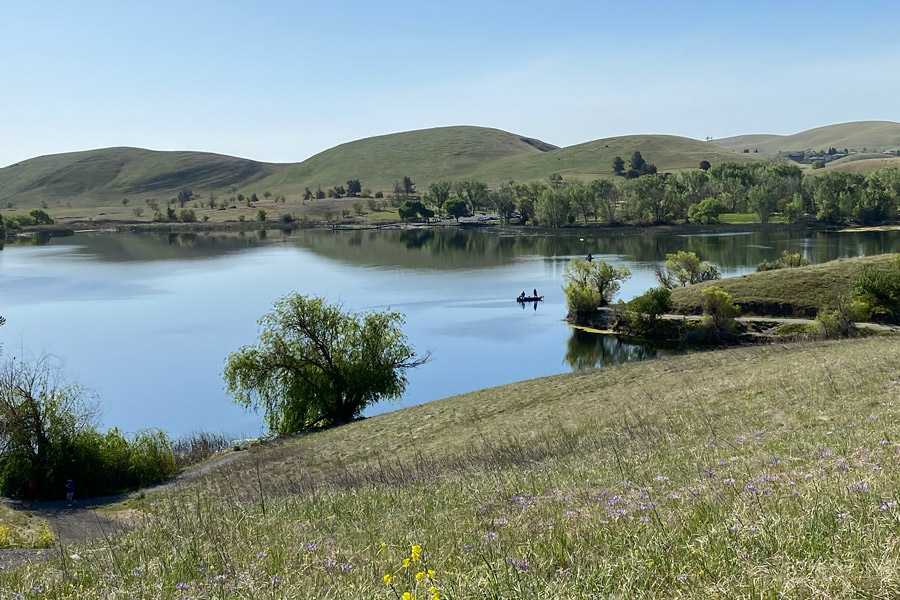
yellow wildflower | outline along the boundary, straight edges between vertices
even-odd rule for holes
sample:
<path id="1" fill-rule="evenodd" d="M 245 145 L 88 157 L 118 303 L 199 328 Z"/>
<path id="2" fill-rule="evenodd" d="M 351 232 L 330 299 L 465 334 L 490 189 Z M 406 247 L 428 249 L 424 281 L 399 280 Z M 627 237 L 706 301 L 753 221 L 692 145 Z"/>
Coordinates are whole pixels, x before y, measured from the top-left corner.
<path id="1" fill-rule="evenodd" d="M 402 564 L 404 568 L 408 568 L 410 564 L 410 559 L 408 558 L 406 558 L 404 559 Z"/>
<path id="2" fill-rule="evenodd" d="M 436 574 L 436 573 L 434 570 L 430 569 L 427 572 L 427 576 L 430 578 L 434 578 Z"/>
<path id="3" fill-rule="evenodd" d="M 417 544 L 412 546 L 410 558 L 414 561 L 418 561 L 421 555 L 422 549 L 420 545 Z"/>
<path id="4" fill-rule="evenodd" d="M 425 576 L 425 573 L 423 572 L 417 572 L 415 576 L 416 580 L 418 581 L 422 580 Z"/>
<path id="5" fill-rule="evenodd" d="M 383 578 L 384 583 L 389 585 L 393 582 L 394 578 L 394 576 L 390 574 L 385 574 Z"/>
<path id="6" fill-rule="evenodd" d="M 408 592 L 404 592 L 402 596 L 402 600 L 415 600 L 415 596 L 409 592 L 407 591 Z"/>

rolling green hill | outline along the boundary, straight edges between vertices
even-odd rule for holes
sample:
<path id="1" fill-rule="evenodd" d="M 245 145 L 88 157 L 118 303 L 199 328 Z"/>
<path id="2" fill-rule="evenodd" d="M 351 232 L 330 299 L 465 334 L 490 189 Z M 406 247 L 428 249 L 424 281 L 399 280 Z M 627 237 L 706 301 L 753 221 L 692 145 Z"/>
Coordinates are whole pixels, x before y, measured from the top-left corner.
<path id="1" fill-rule="evenodd" d="M 508 180 L 522 181 L 543 180 L 553 172 L 570 179 L 587 180 L 612 174 L 611 162 L 616 155 L 626 160 L 637 150 L 662 172 L 696 168 L 703 159 L 712 163 L 759 160 L 783 148 L 846 147 L 876 149 L 900 147 L 900 122 L 862 122 L 828 126 L 789 136 L 750 135 L 709 142 L 668 135 L 633 135 L 608 138 L 560 148 L 539 140 L 491 128 L 467 126 L 444 127 L 378 136 L 349 142 L 324 151 L 298 163 L 274 164 L 202 152 L 164 152 L 130 148 L 111 148 L 38 157 L 0 169 L 0 208 L 15 212 L 47 205 L 55 216 L 78 218 L 131 219 L 132 207 L 151 197 L 164 201 L 188 187 L 203 199 L 211 192 L 222 198 L 233 185 L 243 194 L 270 192 L 298 202 L 305 187 L 327 189 L 358 178 L 366 189 L 391 192 L 394 181 L 409 175 L 423 191 L 430 182 L 441 179 L 479 179 L 493 186 Z M 761 153 L 744 153 L 739 150 L 748 147 L 759 148 Z M 125 196 L 136 202 L 125 208 L 120 201 Z"/>
<path id="2" fill-rule="evenodd" d="M 550 173 L 559 173 L 565 177 L 586 180 L 613 175 L 612 162 L 615 156 L 621 156 L 626 162 L 635 151 L 640 151 L 645 160 L 656 165 L 660 172 L 697 168 L 702 160 L 706 160 L 715 165 L 726 161 L 756 161 L 760 156 L 752 156 L 723 149 L 709 143 L 683 137 L 663 135 L 631 135 L 597 140 L 563 148 L 541 154 L 518 157 L 513 160 L 506 159 L 490 165 L 483 165 L 473 173 L 477 178 L 493 183 L 511 179 L 518 181 L 545 179 Z"/>
<path id="3" fill-rule="evenodd" d="M 198 190 L 224 189 L 231 185 L 244 186 L 273 172 L 277 165 L 209 153 L 180 151 L 176 152 L 163 152 L 132 148 L 119 147 L 46 156 L 31 159 L 0 169 L 0 201 L 26 205 L 51 201 L 65 200 L 79 204 L 92 204 L 131 195 L 167 197 L 186 187 Z"/>
<path id="4" fill-rule="evenodd" d="M 855 122 L 836 124 L 812 129 L 791 135 L 758 134 L 752 135 L 743 135 L 715 140 L 713 143 L 721 147 L 734 150 L 751 149 L 758 149 L 761 153 L 774 154 L 781 151 L 815 149 L 813 150 L 830 148 L 880 151 L 900 148 L 900 123 L 889 121 L 860 121 Z"/>
<path id="5" fill-rule="evenodd" d="M 759 159 L 688 138 L 658 135 L 637 135 L 603 139 L 563 148 L 530 138 L 490 128 L 464 126 L 438 128 L 385 135 L 344 143 L 296 164 L 272 164 L 200 152 L 161 152 L 129 148 L 113 148 L 39 157 L 0 169 L 0 207 L 12 203 L 16 211 L 47 203 L 55 204 L 56 213 L 86 216 L 81 208 L 106 207 L 105 218 L 120 218 L 130 213 L 119 204 L 123 196 L 139 201 L 153 196 L 164 201 L 187 187 L 203 198 L 210 192 L 222 197 L 233 184 L 244 194 L 268 192 L 298 198 L 305 187 L 326 189 L 359 178 L 363 186 L 374 191 L 391 191 L 394 181 L 409 175 L 423 191 L 429 182 L 441 179 L 479 179 L 494 185 L 504 181 L 544 180 L 551 172 L 580 180 L 612 175 L 612 159 L 618 155 L 627 160 L 636 150 L 663 172 L 697 167 L 703 159 L 715 164 L 730 160 Z"/>
<path id="6" fill-rule="evenodd" d="M 363 186 L 378 190 L 391 190 L 394 181 L 408 175 L 423 188 L 430 182 L 441 179 L 458 179 L 466 177 L 486 165 L 493 165 L 500 160 L 512 160 L 553 151 L 556 147 L 541 141 L 494 129 L 466 126 L 420 130 L 373 137 L 346 143 L 324 151 L 300 163 L 289 165 L 262 181 L 261 185 L 279 193 L 301 193 L 306 185 L 314 189 L 319 185 L 325 188 L 344 183 L 349 179 L 360 179 Z"/>

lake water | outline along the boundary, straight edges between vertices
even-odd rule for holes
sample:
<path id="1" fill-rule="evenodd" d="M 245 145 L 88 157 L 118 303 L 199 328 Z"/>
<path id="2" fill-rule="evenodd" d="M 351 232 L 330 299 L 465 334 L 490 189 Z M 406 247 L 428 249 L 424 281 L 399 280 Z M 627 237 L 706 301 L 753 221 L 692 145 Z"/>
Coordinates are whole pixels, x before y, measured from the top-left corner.
<path id="1" fill-rule="evenodd" d="M 402 401 L 371 406 L 367 415 L 510 382 L 583 368 L 601 367 L 656 355 L 655 349 L 568 328 L 561 276 L 569 259 L 589 254 L 633 271 L 619 294 L 625 301 L 655 285 L 654 269 L 671 251 L 690 250 L 718 266 L 724 276 L 743 274 L 786 250 L 802 252 L 813 262 L 900 250 L 900 232 L 766 232 L 690 235 L 604 232 L 551 236 L 521 236 L 451 228 L 436 230 L 224 234 L 131 234 L 83 233 L 38 243 L 34 239 L 7 245 L 0 253 L 0 314 L 8 319 L 0 333 L 4 356 L 50 353 L 63 360 L 65 375 L 95 390 L 101 403 L 103 424 L 128 431 L 159 426 L 176 435 L 201 428 L 254 437 L 261 432 L 261 418 L 229 403 L 220 374 L 228 353 L 257 340 L 257 318 L 270 310 L 274 299 L 292 292 L 320 295 L 353 311 L 392 309 L 406 314 L 405 333 L 418 352 L 433 351 L 431 362 L 408 373 L 409 385 Z M 530 294 L 535 287 L 546 299 L 537 306 L 513 301 L 522 290 Z"/>

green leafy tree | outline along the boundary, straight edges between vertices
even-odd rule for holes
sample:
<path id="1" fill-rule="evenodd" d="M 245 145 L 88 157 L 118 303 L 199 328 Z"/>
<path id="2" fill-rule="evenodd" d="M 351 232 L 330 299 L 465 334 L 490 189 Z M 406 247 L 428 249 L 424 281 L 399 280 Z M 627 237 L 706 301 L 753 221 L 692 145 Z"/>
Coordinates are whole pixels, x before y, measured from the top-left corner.
<path id="1" fill-rule="evenodd" d="M 267 217 L 267 213 L 264 209 L 259 209 L 257 213 L 256 218 L 258 221 L 262 222 L 266 221 Z"/>
<path id="2" fill-rule="evenodd" d="M 458 224 L 459 218 L 468 214 L 468 207 L 465 201 L 460 198 L 454 197 L 455 198 L 450 198 L 444 202 L 443 209 L 446 214 L 455 218 Z"/>
<path id="3" fill-rule="evenodd" d="M 568 221 L 571 214 L 571 205 L 569 196 L 563 189 L 547 189 L 543 193 L 535 206 L 535 216 L 537 220 L 541 225 L 554 228 L 559 228 L 564 226 Z"/>
<path id="4" fill-rule="evenodd" d="M 275 302 L 274 310 L 260 318 L 261 333 L 256 345 L 243 347 L 227 357 L 224 376 L 228 392 L 237 403 L 247 408 L 263 409 L 267 426 L 278 435 L 286 435 L 318 426 L 341 425 L 357 418 L 366 406 L 379 400 L 400 398 L 406 387 L 405 371 L 427 362 L 429 355 L 417 359 L 402 330 L 403 315 L 393 312 L 349 313 L 334 305 L 330 305 L 320 298 L 291 294 Z"/>
<path id="5" fill-rule="evenodd" d="M 438 180 L 440 181 L 431 182 L 428 187 L 428 192 L 436 206 L 442 207 L 449 198 L 452 190 L 452 182 L 448 180 Z"/>
<path id="6" fill-rule="evenodd" d="M 619 188 L 615 182 L 607 179 L 597 179 L 592 181 L 588 185 L 588 190 L 592 197 L 591 202 L 596 212 L 602 214 L 607 223 L 612 224 L 617 221 L 617 210 L 620 193 Z"/>
<path id="7" fill-rule="evenodd" d="M 359 179 L 352 179 L 347 181 L 346 194 L 347 196 L 352 198 L 360 195 L 362 191 L 361 184 Z"/>
<path id="8" fill-rule="evenodd" d="M 489 191 L 487 197 L 490 204 L 504 222 L 509 222 L 511 214 L 515 211 L 516 203 L 516 197 L 514 189 L 511 184 L 507 183 L 500 186 L 497 190 Z"/>
<path id="9" fill-rule="evenodd" d="M 675 215 L 672 204 L 673 196 L 667 194 L 667 187 L 664 179 L 658 175 L 648 175 L 629 181 L 627 188 L 627 199 L 625 205 L 626 212 L 633 220 L 648 221 L 652 223 L 664 223 Z"/>
<path id="10" fill-rule="evenodd" d="M 263 193 L 263 197 L 268 201 L 271 197 L 272 195 L 270 191 L 266 190 Z"/>
<path id="11" fill-rule="evenodd" d="M 641 335 L 653 334 L 659 327 L 662 315 L 669 313 L 672 307 L 671 292 L 667 287 L 657 287 L 649 290 L 643 294 L 634 298 L 627 303 L 627 322 L 630 329 Z"/>
<path id="12" fill-rule="evenodd" d="M 623 175 L 625 168 L 625 163 L 621 156 L 616 156 L 613 161 L 612 166 L 614 174 L 619 175 Z"/>
<path id="13" fill-rule="evenodd" d="M 553 189 L 560 189 L 563 185 L 563 176 L 558 173 L 554 173 L 548 176 L 548 182 L 552 190 Z"/>
<path id="14" fill-rule="evenodd" d="M 531 182 L 524 184 L 515 184 L 514 188 L 517 198 L 516 207 L 521 216 L 522 224 L 535 218 L 535 207 L 541 196 L 548 186 L 540 182 Z"/>
<path id="15" fill-rule="evenodd" d="M 176 199 L 179 205 L 179 208 L 183 208 L 186 203 L 190 201 L 193 196 L 192 190 L 188 188 L 184 188 L 177 193 Z"/>
<path id="16" fill-rule="evenodd" d="M 768 224 L 770 217 L 776 212 L 779 202 L 779 198 L 775 189 L 767 185 L 754 185 L 748 190 L 747 197 L 747 205 L 757 216 L 762 224 Z"/>
<path id="17" fill-rule="evenodd" d="M 711 166 L 710 162 L 706 160 L 702 160 L 699 164 L 699 168 L 704 172 L 708 171 L 712 167 Z"/>
<path id="18" fill-rule="evenodd" d="M 727 208 L 723 202 L 717 198 L 713 197 L 708 197 L 695 204 L 691 205 L 688 210 L 688 216 L 691 221 L 706 224 L 717 223 L 721 214 L 727 212 Z"/>
<path id="19" fill-rule="evenodd" d="M 570 316 L 576 324 L 587 324 L 598 307 L 607 305 L 619 290 L 622 282 L 630 278 L 630 271 L 626 268 L 617 268 L 602 260 L 589 261 L 585 259 L 575 258 L 567 265 L 563 274 L 564 285 L 563 290 L 566 296 Z"/>
<path id="20" fill-rule="evenodd" d="M 54 223 L 54 221 L 47 212 L 41 209 L 34 209 L 29 212 L 29 214 L 34 220 L 35 224 L 44 224 L 48 225 Z"/>
<path id="21" fill-rule="evenodd" d="M 715 286 L 709 286 L 701 291 L 703 311 L 703 324 L 712 338 L 721 341 L 730 337 L 735 331 L 737 327 L 736 319 L 741 313 L 740 308 L 733 303 L 732 296 L 727 292 Z"/>
<path id="22" fill-rule="evenodd" d="M 697 254 L 693 252 L 680 251 L 673 254 L 666 254 L 667 261 L 663 267 L 658 267 L 655 275 L 662 286 L 670 289 L 718 279 L 720 278 L 720 273 L 716 267 L 700 260 Z"/>
<path id="23" fill-rule="evenodd" d="M 475 212 L 485 204 L 488 189 L 486 184 L 482 182 L 473 180 L 456 181 L 455 187 L 457 195 L 464 200 L 469 207 L 471 213 Z"/>
<path id="24" fill-rule="evenodd" d="M 854 298 L 863 302 L 876 314 L 883 314 L 890 322 L 900 322 L 900 256 L 897 256 L 889 269 L 866 267 L 851 278 L 851 288 Z"/>

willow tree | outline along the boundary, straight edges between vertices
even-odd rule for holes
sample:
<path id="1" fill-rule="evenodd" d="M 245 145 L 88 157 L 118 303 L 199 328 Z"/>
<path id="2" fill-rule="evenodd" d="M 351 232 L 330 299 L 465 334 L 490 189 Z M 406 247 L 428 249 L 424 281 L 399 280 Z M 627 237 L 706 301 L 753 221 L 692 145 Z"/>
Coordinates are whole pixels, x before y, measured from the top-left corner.
<path id="1" fill-rule="evenodd" d="M 224 373 L 227 390 L 236 403 L 250 409 L 263 409 L 266 423 L 273 432 L 284 435 L 316 427 L 345 424 L 360 416 L 365 407 L 381 399 L 395 399 L 401 396 L 407 386 L 406 371 L 427 362 L 429 355 L 417 358 L 401 329 L 404 317 L 395 312 L 348 313 L 320 298 L 295 294 L 276 300 L 273 311 L 261 317 L 259 340 L 255 345 L 242 347 L 227 358 Z"/>

